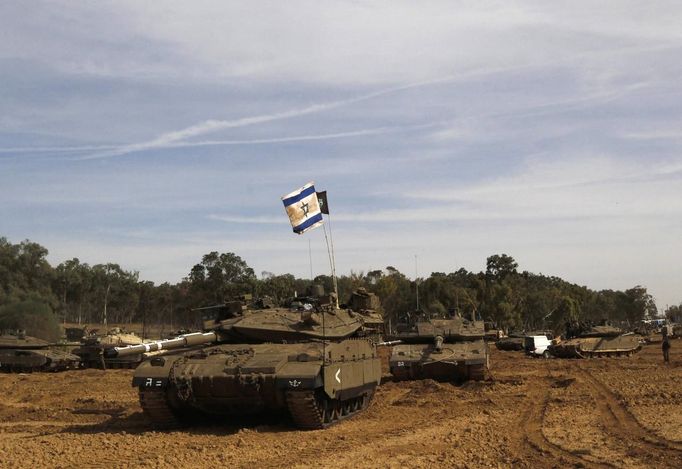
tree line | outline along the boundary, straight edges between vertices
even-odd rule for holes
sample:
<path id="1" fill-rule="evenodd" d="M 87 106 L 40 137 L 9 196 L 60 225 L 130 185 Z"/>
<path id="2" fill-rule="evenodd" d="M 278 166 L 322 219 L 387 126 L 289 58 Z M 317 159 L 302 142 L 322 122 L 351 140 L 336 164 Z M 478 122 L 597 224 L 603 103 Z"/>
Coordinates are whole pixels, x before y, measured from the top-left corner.
<path id="1" fill-rule="evenodd" d="M 313 283 L 322 284 L 328 292 L 332 291 L 332 278 L 322 274 L 313 280 L 297 278 L 290 274 L 275 275 L 269 272 L 261 272 L 260 277 L 238 254 L 210 252 L 188 271 L 188 275 L 176 284 L 164 283 L 157 285 L 152 282 L 140 280 L 138 272 L 125 270 L 115 263 L 90 265 L 74 258 L 52 267 L 46 259 L 47 248 L 28 240 L 14 244 L 0 237 L 0 328 L 20 327 L 22 322 L 40 323 L 35 314 L 50 315 L 57 321 L 85 324 L 128 323 L 165 324 L 175 328 L 196 326 L 200 322 L 194 308 L 222 303 L 239 295 L 269 296 L 279 303 L 304 292 Z M 485 320 L 502 329 L 559 329 L 568 320 L 599 322 L 605 320 L 626 325 L 635 325 L 639 320 L 657 315 L 656 305 L 644 286 L 638 285 L 624 291 L 610 290 L 596 291 L 555 277 L 518 270 L 518 263 L 506 253 L 488 257 L 485 272 L 472 272 L 462 268 L 450 273 L 434 272 L 427 278 L 411 279 L 393 267 L 365 272 L 352 272 L 337 279 L 341 303 L 356 289 L 362 287 L 377 294 L 382 302 L 386 319 L 394 324 L 403 321 L 419 307 L 420 314 L 432 317 L 446 317 L 454 311 L 466 316 Z M 672 306 L 669 312 L 678 311 L 680 307 Z"/>

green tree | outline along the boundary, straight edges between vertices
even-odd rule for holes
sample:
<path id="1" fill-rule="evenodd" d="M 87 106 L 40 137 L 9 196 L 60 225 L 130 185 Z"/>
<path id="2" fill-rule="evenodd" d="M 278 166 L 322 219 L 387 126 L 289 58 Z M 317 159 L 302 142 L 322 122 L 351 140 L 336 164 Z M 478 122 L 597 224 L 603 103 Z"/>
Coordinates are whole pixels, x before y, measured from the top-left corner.
<path id="1" fill-rule="evenodd" d="M 494 278 L 498 280 L 503 280 L 510 275 L 516 274 L 518 265 L 514 258 L 505 254 L 493 255 L 487 258 L 486 265 L 486 275 Z"/>
<path id="2" fill-rule="evenodd" d="M 256 281 L 255 273 L 241 257 L 233 253 L 219 253 L 215 251 L 203 256 L 201 263 L 197 264 L 192 268 L 188 277 L 193 293 L 202 303 L 221 303 L 236 295 L 252 291 Z"/>
<path id="3" fill-rule="evenodd" d="M 13 302 L 0 306 L 0 330 L 25 330 L 28 335 L 52 342 L 57 341 L 61 336 L 59 323 L 50 306 L 40 297 L 28 295 L 28 299 Z"/>

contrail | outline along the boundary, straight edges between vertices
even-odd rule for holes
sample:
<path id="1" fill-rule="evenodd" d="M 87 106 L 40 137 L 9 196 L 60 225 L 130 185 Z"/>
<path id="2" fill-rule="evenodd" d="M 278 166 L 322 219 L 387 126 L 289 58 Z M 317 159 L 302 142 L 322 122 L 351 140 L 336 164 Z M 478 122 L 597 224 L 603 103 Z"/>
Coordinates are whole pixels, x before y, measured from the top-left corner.
<path id="1" fill-rule="evenodd" d="M 549 65 L 569 64 L 576 60 L 604 55 L 623 54 L 679 48 L 679 44 L 666 44 L 653 47 L 639 47 L 615 49 L 578 54 L 574 56 L 527 64 L 512 66 L 491 67 L 395 86 L 347 99 L 315 104 L 302 108 L 262 115 L 251 116 L 230 120 L 222 120 L 210 119 L 182 129 L 165 133 L 149 141 L 116 146 L 112 145 L 73 147 L 4 148 L 0 149 L 0 153 L 23 152 L 67 152 L 100 151 L 79 159 L 90 159 L 107 158 L 152 149 L 178 146 L 183 140 L 219 130 L 242 127 L 298 117 L 327 111 L 403 91 L 442 84 L 500 73 L 527 70 Z M 259 143 L 258 141 L 236 141 L 240 143 L 225 143 L 206 143 L 210 144 L 238 144 Z M 288 140 L 268 139 L 260 143 L 271 143 Z M 306 140 L 315 138 L 293 137 L 288 141 Z M 321 136 L 317 139 L 333 138 Z"/>
<path id="2" fill-rule="evenodd" d="M 277 143 L 297 142 L 339 139 L 361 136 L 368 136 L 431 128 L 442 124 L 439 123 L 398 126 L 388 126 L 342 132 L 323 134 L 300 135 L 285 137 L 278 137 L 258 139 L 216 140 L 194 141 L 179 141 L 167 144 L 163 148 L 176 148 L 209 146 L 254 145 Z M 51 147 L 32 147 L 0 148 L 0 153 L 60 153 L 79 152 L 97 150 L 116 150 L 121 146 L 111 145 L 93 146 Z M 75 157 L 74 160 L 84 160 L 104 157 L 97 155 L 90 155 L 83 157 Z"/>
<path id="3" fill-rule="evenodd" d="M 241 127 L 304 116 L 311 114 L 327 111 L 402 91 L 452 82 L 477 76 L 498 73 L 528 66 L 515 66 L 484 69 L 422 81 L 395 86 L 347 99 L 312 105 L 302 108 L 276 113 L 245 117 L 232 120 L 208 120 L 180 130 L 166 133 L 150 141 L 121 146 L 108 151 L 87 156 L 81 159 L 93 159 L 108 158 L 151 149 L 168 147 L 182 140 L 215 131 Z"/>
<path id="4" fill-rule="evenodd" d="M 340 139 L 359 136 L 368 136 L 420 129 L 434 126 L 437 124 L 421 124 L 406 126 L 382 127 L 345 132 L 314 135 L 305 135 L 259 139 L 229 140 L 211 140 L 190 142 L 180 141 L 163 144 L 163 148 L 180 148 L 187 147 L 245 145 L 256 145 L 265 144 L 310 141 Z M 73 158 L 77 160 L 86 160 L 113 157 L 112 151 L 105 153 Z"/>
<path id="5" fill-rule="evenodd" d="M 90 146 L 76 146 L 66 147 L 62 146 L 24 147 L 12 147 L 0 148 L 0 153 L 44 153 L 48 152 L 50 153 L 73 152 L 91 151 L 115 149 L 121 147 L 116 145 L 94 145 Z"/>

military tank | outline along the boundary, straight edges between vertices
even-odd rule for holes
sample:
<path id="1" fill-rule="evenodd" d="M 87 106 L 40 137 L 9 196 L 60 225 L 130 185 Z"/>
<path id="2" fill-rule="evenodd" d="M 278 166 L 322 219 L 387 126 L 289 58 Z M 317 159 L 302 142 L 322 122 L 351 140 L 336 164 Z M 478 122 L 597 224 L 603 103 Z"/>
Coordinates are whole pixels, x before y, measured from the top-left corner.
<path id="1" fill-rule="evenodd" d="M 500 338 L 495 344 L 499 350 L 510 351 L 520 351 L 524 350 L 524 338 L 527 336 L 538 336 L 542 335 L 547 337 L 550 341 L 554 338 L 552 333 L 547 331 L 531 331 L 527 332 L 512 332 L 506 337 Z"/>
<path id="2" fill-rule="evenodd" d="M 90 333 L 82 337 L 80 346 L 74 350 L 74 353 L 79 356 L 84 366 L 91 368 L 99 368 L 103 369 L 112 368 L 134 368 L 141 363 L 144 358 L 142 354 L 134 354 L 123 357 L 118 357 L 108 356 L 105 351 L 117 347 L 132 345 L 138 345 L 143 343 L 143 339 L 134 333 L 130 332 L 126 332 L 120 328 L 116 327 L 111 329 L 104 335 L 99 335 L 95 333 Z"/>
<path id="3" fill-rule="evenodd" d="M 567 324 L 566 331 L 566 340 L 550 345 L 549 350 L 552 355 L 559 358 L 587 358 L 598 357 L 629 356 L 639 351 L 641 347 L 639 336 L 631 333 L 625 335 L 622 329 L 606 324 L 596 326 L 580 323 Z"/>
<path id="4" fill-rule="evenodd" d="M 398 380 L 421 379 L 429 378 L 440 381 L 484 380 L 489 363 L 488 347 L 484 339 L 485 329 L 483 321 L 472 320 L 454 315 L 449 319 L 420 319 L 412 324 L 399 326 L 397 333 L 390 336 L 390 342 L 399 344 L 394 346 L 389 361 L 391 374 Z"/>
<path id="5" fill-rule="evenodd" d="M 0 370 L 6 372 L 59 371 L 78 368 L 80 364 L 79 356 L 51 347 L 50 343 L 34 337 L 26 336 L 23 330 L 0 335 Z"/>
<path id="6" fill-rule="evenodd" d="M 104 352 L 107 357 L 124 357 L 129 354 L 150 353 L 156 354 L 141 363 L 135 371 L 132 384 L 139 389 L 139 400 L 144 413 L 155 427 L 168 428 L 191 422 L 194 416 L 219 415 L 226 418 L 280 411 L 288 412 L 296 426 L 303 429 L 322 429 L 352 416 L 366 408 L 381 378 L 380 364 L 374 343 L 365 337 L 375 332 L 366 326 L 363 315 L 348 309 L 337 308 L 333 296 L 296 298 L 287 308 L 254 302 L 249 307 L 236 301 L 222 306 L 204 309 L 204 332 L 181 335 L 176 338 L 126 347 L 115 347 Z"/>

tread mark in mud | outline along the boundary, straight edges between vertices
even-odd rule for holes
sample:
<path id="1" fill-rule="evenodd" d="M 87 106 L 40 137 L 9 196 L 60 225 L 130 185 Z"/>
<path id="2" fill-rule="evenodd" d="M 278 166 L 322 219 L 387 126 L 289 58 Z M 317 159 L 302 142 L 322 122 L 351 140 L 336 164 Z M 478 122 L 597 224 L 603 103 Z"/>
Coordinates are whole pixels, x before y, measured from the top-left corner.
<path id="1" fill-rule="evenodd" d="M 544 416 L 549 399 L 549 390 L 544 390 L 542 394 L 530 395 L 528 396 L 530 403 L 528 407 L 522 416 L 521 426 L 524 437 L 524 442 L 538 452 L 538 462 L 542 465 L 546 465 L 548 461 L 547 456 L 549 453 L 556 461 L 556 467 L 565 467 L 565 463 L 576 467 L 597 468 L 609 468 L 616 467 L 608 463 L 601 463 L 590 461 L 562 448 L 548 440 L 542 432 Z"/>
<path id="2" fill-rule="evenodd" d="M 612 391 L 583 366 L 578 368 L 595 400 L 599 412 L 602 418 L 602 422 L 607 432 L 620 437 L 624 440 L 628 440 L 639 443 L 640 447 L 639 453 L 645 453 L 649 462 L 652 458 L 668 463 L 677 460 L 682 464 L 682 444 L 665 439 L 644 428 Z"/>

